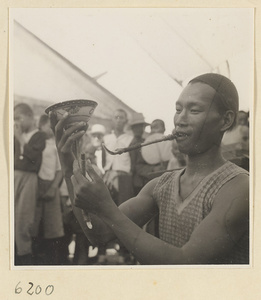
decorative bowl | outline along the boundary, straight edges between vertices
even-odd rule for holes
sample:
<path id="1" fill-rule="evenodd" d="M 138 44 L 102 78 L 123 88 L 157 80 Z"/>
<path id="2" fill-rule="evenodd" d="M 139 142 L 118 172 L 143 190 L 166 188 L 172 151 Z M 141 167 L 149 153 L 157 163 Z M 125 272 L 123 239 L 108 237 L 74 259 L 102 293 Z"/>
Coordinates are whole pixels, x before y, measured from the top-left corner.
<path id="1" fill-rule="evenodd" d="M 73 123 L 84 121 L 84 122 L 88 123 L 98 103 L 92 100 L 77 99 L 79 100 L 69 100 L 57 103 L 53 105 L 49 106 L 48 106 L 45 111 L 47 115 L 50 112 L 55 112 L 56 114 L 57 121 L 59 121 L 66 112 L 70 113 L 68 119 L 67 117 L 66 127 L 73 125 Z"/>

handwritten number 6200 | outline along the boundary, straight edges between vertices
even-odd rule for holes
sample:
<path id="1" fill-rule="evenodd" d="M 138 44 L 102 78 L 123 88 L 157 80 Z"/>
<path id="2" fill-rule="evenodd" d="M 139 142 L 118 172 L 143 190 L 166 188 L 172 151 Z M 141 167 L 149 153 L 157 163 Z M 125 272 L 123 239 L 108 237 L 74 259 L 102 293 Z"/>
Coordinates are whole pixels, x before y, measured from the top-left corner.
<path id="1" fill-rule="evenodd" d="M 32 282 L 28 282 L 28 284 L 31 286 L 27 289 L 26 293 L 32 296 L 35 292 L 36 295 L 39 295 L 42 291 L 42 289 L 40 285 L 37 285 L 35 289 L 33 289 L 34 285 Z M 52 285 L 48 285 L 45 289 L 45 294 L 48 296 L 52 294 L 54 290 L 54 286 Z M 18 294 L 22 293 L 23 290 L 21 286 L 20 285 L 21 282 L 19 281 L 15 288 L 15 293 Z"/>

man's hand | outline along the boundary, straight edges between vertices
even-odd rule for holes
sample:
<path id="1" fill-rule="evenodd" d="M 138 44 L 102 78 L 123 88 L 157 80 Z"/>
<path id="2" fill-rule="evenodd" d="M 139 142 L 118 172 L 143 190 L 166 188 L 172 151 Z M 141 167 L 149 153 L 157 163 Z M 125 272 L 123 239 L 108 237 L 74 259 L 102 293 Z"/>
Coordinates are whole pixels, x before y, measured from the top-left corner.
<path id="1" fill-rule="evenodd" d="M 95 214 L 99 216 L 107 216 L 111 210 L 117 207 L 111 198 L 109 191 L 103 181 L 94 170 L 91 165 L 87 160 L 86 169 L 91 179 L 91 181 L 87 179 L 83 176 L 76 160 L 75 159 L 73 166 L 73 171 L 74 175 L 71 178 L 76 196 L 74 205 L 85 210 L 88 212 Z"/>
<path id="2" fill-rule="evenodd" d="M 85 133 L 88 127 L 88 123 L 82 122 L 76 123 L 66 129 L 65 128 L 66 123 L 69 116 L 68 112 L 64 114 L 61 120 L 57 121 L 57 117 L 55 112 L 52 112 L 49 114 L 51 122 L 51 126 L 55 136 L 56 145 L 58 152 L 63 172 L 66 178 L 72 176 L 72 168 L 73 162 L 75 158 L 72 149 L 72 145 L 80 139 Z"/>
<path id="3" fill-rule="evenodd" d="M 42 197 L 45 201 L 50 201 L 54 200 L 57 190 L 57 188 L 51 186 L 48 190 Z"/>

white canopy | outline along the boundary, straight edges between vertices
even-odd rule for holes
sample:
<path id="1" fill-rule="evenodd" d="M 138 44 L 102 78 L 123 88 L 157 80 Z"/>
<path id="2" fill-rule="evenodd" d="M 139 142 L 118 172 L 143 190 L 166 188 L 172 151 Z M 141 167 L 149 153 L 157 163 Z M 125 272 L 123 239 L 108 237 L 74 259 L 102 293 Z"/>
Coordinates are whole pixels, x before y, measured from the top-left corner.
<path id="1" fill-rule="evenodd" d="M 126 8 L 121 9 L 47 9 L 11 9 L 12 18 L 30 31 L 91 77 L 96 78 L 99 84 L 104 87 L 135 110 L 144 114 L 148 123 L 157 118 L 165 120 L 169 132 L 173 126 L 172 122 L 175 109 L 175 102 L 184 84 L 192 77 L 205 72 L 217 72 L 229 77 L 237 86 L 240 98 L 240 109 L 250 110 L 253 93 L 253 13 L 253 9 L 225 8 L 191 8 L 181 9 L 177 8 L 143 9 Z"/>

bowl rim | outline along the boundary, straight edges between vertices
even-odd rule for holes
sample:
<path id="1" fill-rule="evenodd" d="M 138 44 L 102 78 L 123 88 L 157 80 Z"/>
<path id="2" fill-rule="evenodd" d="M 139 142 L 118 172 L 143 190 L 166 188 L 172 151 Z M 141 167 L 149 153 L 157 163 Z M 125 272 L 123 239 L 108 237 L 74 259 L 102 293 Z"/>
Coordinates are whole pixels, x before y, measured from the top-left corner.
<path id="1" fill-rule="evenodd" d="M 56 103 L 49 106 L 45 109 L 45 113 L 48 114 L 49 114 L 49 112 L 58 108 L 61 108 L 67 106 L 69 104 L 73 105 L 86 106 L 90 106 L 94 108 L 99 104 L 96 101 L 83 99 L 77 99 L 75 100 L 68 100 Z"/>

